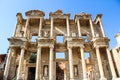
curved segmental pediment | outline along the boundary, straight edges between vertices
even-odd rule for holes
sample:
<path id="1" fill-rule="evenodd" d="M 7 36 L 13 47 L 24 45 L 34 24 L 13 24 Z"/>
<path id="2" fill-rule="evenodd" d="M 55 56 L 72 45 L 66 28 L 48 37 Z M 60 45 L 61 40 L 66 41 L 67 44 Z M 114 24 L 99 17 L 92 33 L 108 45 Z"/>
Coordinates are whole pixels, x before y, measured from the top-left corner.
<path id="1" fill-rule="evenodd" d="M 27 16 L 45 16 L 45 13 L 43 11 L 37 10 L 32 10 L 28 11 L 24 14 Z"/>

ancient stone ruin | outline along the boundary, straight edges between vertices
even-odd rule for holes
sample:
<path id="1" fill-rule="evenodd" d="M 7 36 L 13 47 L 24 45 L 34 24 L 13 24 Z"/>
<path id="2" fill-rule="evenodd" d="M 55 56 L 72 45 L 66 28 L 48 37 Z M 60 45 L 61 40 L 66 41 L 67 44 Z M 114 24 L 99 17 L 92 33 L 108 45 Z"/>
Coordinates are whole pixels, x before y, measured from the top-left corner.
<path id="1" fill-rule="evenodd" d="M 117 72 L 113 63 L 113 59 L 111 53 L 109 49 L 109 38 L 106 37 L 101 20 L 102 14 L 97 14 L 94 20 L 92 20 L 91 15 L 83 12 L 80 13 L 75 15 L 74 19 L 70 19 L 70 14 L 64 14 L 61 9 L 54 12 L 50 12 L 49 14 L 49 18 L 44 18 L 45 14 L 43 11 L 37 10 L 30 10 L 25 13 L 27 19 L 23 18 L 23 17 L 21 13 L 17 13 L 16 18 L 17 16 L 16 27 L 14 33 L 12 37 L 8 39 L 10 43 L 9 47 L 9 51 L 6 63 L 6 65 L 4 73 L 4 80 L 10 80 L 14 79 L 19 80 L 117 80 L 119 76 L 118 77 Z M 89 58 L 86 59 L 85 55 L 89 53 Z"/>

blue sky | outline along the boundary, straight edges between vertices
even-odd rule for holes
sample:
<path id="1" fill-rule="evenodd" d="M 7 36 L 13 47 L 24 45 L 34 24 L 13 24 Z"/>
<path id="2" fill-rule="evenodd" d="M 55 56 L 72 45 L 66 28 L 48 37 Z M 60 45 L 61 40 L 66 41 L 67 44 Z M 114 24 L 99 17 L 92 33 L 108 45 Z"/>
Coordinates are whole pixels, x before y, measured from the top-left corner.
<path id="1" fill-rule="evenodd" d="M 92 16 L 93 20 L 97 13 L 98 14 L 103 14 L 102 20 L 106 35 L 111 39 L 110 44 L 111 49 L 117 45 L 116 41 L 114 37 L 119 31 L 120 33 L 120 1 L 118 0 L 97 0 L 99 1 L 93 0 L 58 0 L 60 1 L 56 0 L 0 0 L 0 53 L 6 53 L 7 51 L 8 45 L 9 47 L 9 43 L 6 39 L 12 36 L 15 28 L 16 20 L 16 13 L 20 12 L 21 14 L 22 12 L 23 17 L 26 18 L 25 16 L 25 12 L 31 10 L 41 10 L 45 12 L 45 18 L 49 18 L 49 12 L 53 12 L 59 9 L 63 10 L 64 13 L 71 13 L 71 18 L 73 18 L 75 14 L 77 14 L 81 12 L 82 11 L 83 13 L 83 11 L 87 13 L 92 14 Z"/>

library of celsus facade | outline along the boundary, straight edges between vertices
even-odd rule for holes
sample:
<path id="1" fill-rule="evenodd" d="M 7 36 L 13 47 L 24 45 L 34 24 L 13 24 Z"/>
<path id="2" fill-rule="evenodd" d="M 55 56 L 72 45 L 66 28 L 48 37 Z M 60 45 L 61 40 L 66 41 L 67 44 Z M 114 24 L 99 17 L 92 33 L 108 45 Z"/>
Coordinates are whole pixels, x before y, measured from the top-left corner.
<path id="1" fill-rule="evenodd" d="M 80 13 L 75 15 L 73 20 L 70 18 L 70 14 L 65 14 L 60 10 L 58 10 L 54 12 L 50 12 L 49 14 L 49 18 L 45 18 L 45 14 L 43 11 L 37 10 L 30 10 L 25 13 L 26 17 L 26 19 L 24 19 L 21 13 L 17 13 L 16 17 L 17 17 L 16 25 L 15 29 L 14 34 L 11 38 L 8 38 L 9 42 L 10 42 L 9 49 L 9 53 L 7 58 L 6 65 L 4 73 L 4 80 L 11 80 L 16 77 L 16 80 L 117 80 L 119 77 L 116 70 L 115 69 L 113 62 L 112 56 L 109 49 L 109 38 L 106 37 L 101 20 L 102 15 L 98 13 L 93 21 L 90 14 L 87 14 L 83 12 Z M 88 65 L 86 62 L 85 54 L 89 54 L 89 58 L 90 62 Z M 90 70 L 88 70 L 89 65 L 90 66 Z M 89 76 L 88 74 L 89 71 Z"/>

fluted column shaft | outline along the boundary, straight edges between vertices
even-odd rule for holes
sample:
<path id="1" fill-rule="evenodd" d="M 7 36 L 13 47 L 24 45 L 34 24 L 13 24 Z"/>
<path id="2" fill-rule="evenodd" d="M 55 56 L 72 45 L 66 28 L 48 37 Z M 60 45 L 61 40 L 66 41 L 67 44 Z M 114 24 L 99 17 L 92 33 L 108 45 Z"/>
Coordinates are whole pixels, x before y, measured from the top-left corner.
<path id="1" fill-rule="evenodd" d="M 25 29 L 24 36 L 25 38 L 27 35 L 27 30 L 29 23 L 30 18 L 27 18 L 26 21 Z"/>
<path id="2" fill-rule="evenodd" d="M 42 25 L 42 18 L 40 18 L 39 28 L 39 32 L 38 36 L 41 37 L 41 33 Z"/>
<path id="3" fill-rule="evenodd" d="M 77 20 L 78 32 L 80 38 L 81 36 L 81 32 L 79 19 L 77 19 Z"/>
<path id="4" fill-rule="evenodd" d="M 92 19 L 90 19 L 89 22 L 90 22 L 90 26 L 93 38 L 95 37 L 94 29 L 92 21 Z"/>
<path id="5" fill-rule="evenodd" d="M 36 67 L 36 72 L 35 79 L 37 80 L 41 80 L 41 47 L 39 46 L 37 50 L 37 54 Z"/>
<path id="6" fill-rule="evenodd" d="M 50 49 L 49 62 L 49 80 L 53 80 L 53 48 L 55 47 L 51 46 L 50 45 Z"/>
<path id="7" fill-rule="evenodd" d="M 68 47 L 69 55 L 69 66 L 70 76 L 70 80 L 74 80 L 74 76 L 73 67 L 73 58 L 72 51 L 72 47 Z"/>
<path id="8" fill-rule="evenodd" d="M 67 36 L 70 36 L 70 31 L 69 22 L 69 18 L 67 16 L 66 20 L 67 24 Z"/>
<path id="9" fill-rule="evenodd" d="M 101 19 L 99 18 L 100 27 L 102 32 L 103 37 L 106 37 L 105 34 L 103 27 L 103 25 Z"/>
<path id="10" fill-rule="evenodd" d="M 51 17 L 51 28 L 50 33 L 50 37 L 53 37 L 53 24 L 54 26 L 53 21 L 53 17 Z"/>
<path id="11" fill-rule="evenodd" d="M 100 80 L 105 80 L 105 78 L 103 68 L 101 58 L 100 54 L 99 47 L 96 47 L 96 53 L 98 64 L 100 75 Z"/>
<path id="12" fill-rule="evenodd" d="M 82 65 L 83 75 L 83 80 L 87 80 L 87 75 L 86 66 L 84 53 L 84 49 L 81 47 L 80 46 L 81 56 Z"/>
<path id="13" fill-rule="evenodd" d="M 111 71 L 113 79 L 114 78 L 118 77 L 116 75 L 115 69 L 113 63 L 113 62 L 110 51 L 109 52 L 109 48 L 106 48 L 108 59 Z"/>
<path id="14" fill-rule="evenodd" d="M 17 76 L 17 80 L 20 80 L 21 78 L 22 72 L 21 74 L 22 70 L 22 69 L 24 58 L 25 49 L 23 48 L 21 48 L 21 50 L 19 62 L 18 71 Z"/>
<path id="15" fill-rule="evenodd" d="M 10 67 L 11 55 L 11 47 L 7 56 L 7 59 L 5 68 L 4 75 L 4 79 L 2 80 L 7 80 L 9 68 Z"/>

